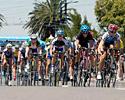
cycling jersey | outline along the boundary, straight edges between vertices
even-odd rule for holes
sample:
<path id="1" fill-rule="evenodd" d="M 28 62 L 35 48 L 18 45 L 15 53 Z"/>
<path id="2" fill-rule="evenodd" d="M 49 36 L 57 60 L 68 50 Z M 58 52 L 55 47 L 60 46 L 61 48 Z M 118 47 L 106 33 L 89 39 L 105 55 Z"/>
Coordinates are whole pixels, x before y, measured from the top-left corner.
<path id="1" fill-rule="evenodd" d="M 14 52 L 14 57 L 18 57 L 18 52 L 19 50 L 14 49 L 13 54 Z"/>
<path id="2" fill-rule="evenodd" d="M 32 44 L 31 40 L 28 41 L 28 45 L 30 48 L 30 54 L 31 54 L 35 53 L 34 54 L 38 53 L 38 47 L 42 46 L 40 45 L 40 41 L 38 39 L 36 42 L 36 46 L 32 46 Z"/>
<path id="3" fill-rule="evenodd" d="M 104 45 L 105 47 L 109 47 L 111 44 L 114 45 L 116 41 L 120 40 L 120 35 L 121 34 L 117 33 L 113 35 L 109 35 L 109 33 L 107 31 L 102 37 L 103 42 L 104 40 Z"/>
<path id="4" fill-rule="evenodd" d="M 61 52 L 65 51 L 65 46 L 70 48 L 71 47 L 71 43 L 69 46 L 69 41 L 65 40 L 67 39 L 58 40 L 58 38 L 55 38 L 52 42 L 53 47 L 54 45 L 54 49 L 52 50 L 61 51 Z"/>
<path id="5" fill-rule="evenodd" d="M 79 40 L 79 45 L 80 43 L 81 47 L 84 47 L 88 48 L 88 44 L 90 40 L 93 40 L 93 37 L 91 33 L 89 32 L 87 35 L 87 37 L 84 37 L 82 33 L 79 34 L 76 39 Z"/>
<path id="6" fill-rule="evenodd" d="M 13 50 L 9 51 L 7 49 L 3 49 L 5 50 L 3 51 L 6 58 L 12 58 L 13 56 Z"/>
<path id="7" fill-rule="evenodd" d="M 120 38 L 120 49 L 123 49 L 124 47 L 123 42 Z M 118 42 L 116 42 L 116 48 L 119 49 L 118 46 Z"/>
<path id="8" fill-rule="evenodd" d="M 40 45 L 40 44 L 39 40 L 36 41 L 37 47 L 41 46 Z M 28 43 L 28 46 L 31 46 L 32 43 L 30 39 L 27 43 Z"/>
<path id="9" fill-rule="evenodd" d="M 38 53 L 38 48 L 30 48 L 32 54 L 34 54 Z"/>

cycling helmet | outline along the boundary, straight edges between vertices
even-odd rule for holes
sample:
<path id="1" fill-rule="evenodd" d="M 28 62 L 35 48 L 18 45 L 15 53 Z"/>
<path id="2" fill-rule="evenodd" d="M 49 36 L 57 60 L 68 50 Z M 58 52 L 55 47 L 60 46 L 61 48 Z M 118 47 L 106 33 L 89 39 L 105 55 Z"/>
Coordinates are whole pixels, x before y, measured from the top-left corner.
<path id="1" fill-rule="evenodd" d="M 19 45 L 15 45 L 15 48 L 18 49 L 19 47 Z"/>
<path id="2" fill-rule="evenodd" d="M 110 32 L 114 32 L 118 30 L 118 26 L 114 24 L 109 24 L 108 29 Z"/>
<path id="3" fill-rule="evenodd" d="M 80 27 L 80 31 L 86 33 L 88 33 L 90 31 L 90 27 L 88 25 L 84 24 Z"/>
<path id="4" fill-rule="evenodd" d="M 32 39 L 37 39 L 37 35 L 35 34 L 33 34 L 29 37 Z"/>
<path id="5" fill-rule="evenodd" d="M 56 35 L 64 35 L 64 30 L 59 29 L 56 33 Z"/>
<path id="6" fill-rule="evenodd" d="M 23 42 L 21 46 L 22 48 L 26 48 L 28 46 L 28 42 L 24 41 L 26 42 Z"/>
<path id="7" fill-rule="evenodd" d="M 8 43 L 6 46 L 6 48 L 12 48 L 12 44 Z"/>
<path id="8" fill-rule="evenodd" d="M 66 40 L 71 41 L 71 38 L 69 37 L 65 37 Z"/>

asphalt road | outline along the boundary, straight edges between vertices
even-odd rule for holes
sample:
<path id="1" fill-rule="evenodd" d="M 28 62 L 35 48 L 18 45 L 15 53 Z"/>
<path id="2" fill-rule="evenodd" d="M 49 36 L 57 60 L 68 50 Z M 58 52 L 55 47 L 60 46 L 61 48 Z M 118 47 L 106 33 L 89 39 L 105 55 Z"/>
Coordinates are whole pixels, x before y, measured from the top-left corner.
<path id="1" fill-rule="evenodd" d="M 125 100 L 125 88 L 98 88 L 90 87 L 85 88 L 81 87 L 15 87 L 9 87 L 3 86 L 1 87 L 0 88 L 0 100 Z"/>
<path id="2" fill-rule="evenodd" d="M 71 87 L 71 84 L 70 84 L 67 86 L 63 86 L 62 88 L 61 84 L 59 87 L 55 87 L 39 86 L 6 86 L 5 85 L 1 86 L 0 87 L 0 100 L 125 100 L 125 81 L 117 81 L 116 86 L 115 88 L 99 88 L 95 87 L 95 82 L 94 80 L 91 84 L 91 87 Z"/>

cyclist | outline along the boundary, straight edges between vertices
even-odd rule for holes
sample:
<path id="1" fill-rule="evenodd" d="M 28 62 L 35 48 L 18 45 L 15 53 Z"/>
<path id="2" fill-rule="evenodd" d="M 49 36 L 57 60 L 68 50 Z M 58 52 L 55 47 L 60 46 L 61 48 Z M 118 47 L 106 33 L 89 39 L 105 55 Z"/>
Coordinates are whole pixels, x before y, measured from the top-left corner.
<path id="1" fill-rule="evenodd" d="M 32 34 L 29 41 L 28 42 L 28 47 L 27 45 L 26 50 L 25 57 L 28 58 L 29 62 L 31 60 L 32 56 L 32 54 L 40 54 L 41 56 L 42 52 L 42 51 L 41 47 L 40 42 L 39 42 L 36 34 Z M 37 62 L 38 66 L 37 64 L 37 70 L 39 75 L 39 79 L 41 79 L 41 61 L 38 56 Z M 27 62 L 27 67 L 29 65 Z"/>
<path id="2" fill-rule="evenodd" d="M 118 44 L 117 45 L 119 49 L 120 47 L 120 34 L 116 31 L 118 30 L 118 26 L 114 24 L 109 24 L 108 29 L 109 30 L 105 33 L 103 35 L 99 44 L 98 48 L 98 52 L 100 55 L 100 59 L 98 67 L 98 71 L 99 70 L 97 75 L 97 79 L 101 79 L 101 71 L 103 67 L 104 61 L 106 57 L 106 49 L 113 48 L 117 47 L 116 46 L 116 41 Z"/>
<path id="3" fill-rule="evenodd" d="M 68 41 L 69 47 L 70 47 L 72 48 L 68 49 L 70 51 L 68 51 L 70 54 L 68 58 L 69 69 L 70 75 L 70 79 L 72 82 L 73 78 L 74 66 L 75 62 L 74 55 L 75 57 L 74 52 L 74 43 L 72 42 L 70 37 L 66 37 L 64 38 Z"/>
<path id="4" fill-rule="evenodd" d="M 19 45 L 15 45 L 14 49 L 13 47 L 14 56 L 14 60 L 13 69 L 14 81 L 16 80 L 16 71 L 18 59 L 19 47 Z"/>
<path id="5" fill-rule="evenodd" d="M 10 68 L 9 69 L 9 76 L 10 74 L 9 84 L 7 85 L 12 85 L 12 71 L 13 61 L 14 55 L 12 47 L 12 44 L 8 43 L 6 46 L 6 47 L 3 51 L 1 59 L 2 61 L 2 65 L 4 69 L 4 76 L 6 73 L 7 67 L 6 69 L 7 64 L 8 64 Z"/>
<path id="6" fill-rule="evenodd" d="M 18 58 L 19 71 L 21 74 L 21 72 L 24 67 L 23 65 L 27 64 L 26 63 L 25 55 L 26 49 L 26 48 L 28 45 L 28 44 L 25 40 L 25 43 L 24 41 L 19 49 Z"/>
<path id="7" fill-rule="evenodd" d="M 59 52 L 61 52 L 60 56 L 61 58 L 61 66 L 60 64 L 61 69 L 63 69 L 64 57 L 64 52 L 68 50 L 69 49 L 71 49 L 71 45 L 69 45 L 69 41 L 67 41 L 64 37 L 64 31 L 60 29 L 56 32 L 57 37 L 55 38 L 54 39 L 51 44 L 50 47 L 50 55 L 53 56 L 52 59 L 52 67 L 51 65 L 52 69 L 53 69 L 55 62 L 57 54 L 56 51 Z M 72 80 L 72 77 L 71 78 Z"/>
<path id="8" fill-rule="evenodd" d="M 48 74 L 48 72 L 49 68 L 48 70 L 50 63 L 50 62 L 52 58 L 52 56 L 50 54 L 50 45 L 52 41 L 54 38 L 51 33 L 49 37 L 49 38 L 46 39 L 46 57 L 47 61 L 46 66 L 46 74 L 45 79 L 48 80 L 49 79 Z"/>
<path id="9" fill-rule="evenodd" d="M 77 66 L 79 61 L 80 63 L 80 58 L 83 56 L 79 54 L 81 54 L 81 52 L 83 52 L 81 49 L 80 51 L 78 50 L 80 47 L 85 48 L 89 48 L 94 49 L 94 40 L 91 30 L 90 32 L 90 27 L 88 25 L 84 24 L 82 26 L 81 24 L 80 31 L 80 32 L 76 38 L 75 45 L 75 52 L 77 55 L 76 64 Z M 86 62 L 83 63 L 85 64 L 83 64 L 85 69 L 89 67 L 89 62 L 88 64 L 89 60 L 88 55 L 86 50 L 82 49 L 84 50 L 84 54 L 85 56 Z M 91 64 L 93 64 L 94 58 L 94 56 L 90 56 L 90 60 Z"/>

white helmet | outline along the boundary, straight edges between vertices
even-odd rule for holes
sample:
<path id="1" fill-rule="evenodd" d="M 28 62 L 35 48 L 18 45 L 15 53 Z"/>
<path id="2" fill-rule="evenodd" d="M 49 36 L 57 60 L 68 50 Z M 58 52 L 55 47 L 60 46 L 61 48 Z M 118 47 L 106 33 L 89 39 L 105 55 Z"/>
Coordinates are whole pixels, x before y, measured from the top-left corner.
<path id="1" fill-rule="evenodd" d="M 12 48 L 12 44 L 8 43 L 6 46 L 6 48 Z"/>
<path id="2" fill-rule="evenodd" d="M 21 46 L 22 48 L 26 48 L 28 45 L 28 43 L 27 42 L 23 42 Z"/>
<path id="3" fill-rule="evenodd" d="M 71 38 L 70 37 L 66 37 L 65 36 L 66 40 L 71 41 Z"/>
<path id="4" fill-rule="evenodd" d="M 15 48 L 18 49 L 19 49 L 19 45 L 15 45 Z"/>
<path id="5" fill-rule="evenodd" d="M 72 39 L 74 42 L 76 40 L 76 36 L 75 35 Z"/>
<path id="6" fill-rule="evenodd" d="M 33 34 L 29 37 L 32 39 L 37 39 L 37 35 L 35 34 Z"/>

